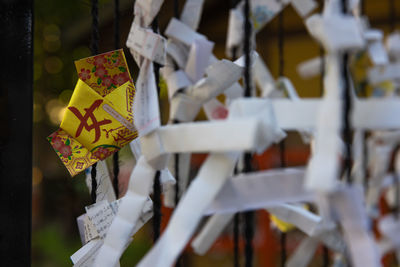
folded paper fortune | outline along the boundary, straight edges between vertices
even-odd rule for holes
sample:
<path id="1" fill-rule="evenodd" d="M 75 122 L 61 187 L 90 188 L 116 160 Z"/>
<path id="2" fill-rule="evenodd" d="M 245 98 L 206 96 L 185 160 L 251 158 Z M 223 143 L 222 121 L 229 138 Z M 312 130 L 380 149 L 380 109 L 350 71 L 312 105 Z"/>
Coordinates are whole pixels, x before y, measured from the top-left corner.
<path id="1" fill-rule="evenodd" d="M 79 78 L 69 103 L 65 112 L 59 129 L 53 133 L 47 138 L 71 175 L 74 176 L 100 160 L 105 159 L 137 137 L 137 132 L 133 122 L 132 106 L 135 94 L 135 89 L 128 68 L 123 50 L 121 49 L 78 60 L 75 63 Z"/>

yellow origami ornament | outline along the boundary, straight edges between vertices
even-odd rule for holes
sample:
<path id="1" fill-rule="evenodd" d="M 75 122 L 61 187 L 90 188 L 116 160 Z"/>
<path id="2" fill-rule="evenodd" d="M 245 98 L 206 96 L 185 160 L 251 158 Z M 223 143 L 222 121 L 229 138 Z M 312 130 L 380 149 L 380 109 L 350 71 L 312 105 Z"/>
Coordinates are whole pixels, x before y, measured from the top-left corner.
<path id="1" fill-rule="evenodd" d="M 134 100 L 135 90 L 127 65 L 123 50 L 121 49 L 75 61 L 79 79 L 65 113 L 59 129 L 47 138 L 71 175 L 74 176 L 100 160 L 105 159 L 137 137 L 137 132 L 133 123 L 132 105 Z"/>

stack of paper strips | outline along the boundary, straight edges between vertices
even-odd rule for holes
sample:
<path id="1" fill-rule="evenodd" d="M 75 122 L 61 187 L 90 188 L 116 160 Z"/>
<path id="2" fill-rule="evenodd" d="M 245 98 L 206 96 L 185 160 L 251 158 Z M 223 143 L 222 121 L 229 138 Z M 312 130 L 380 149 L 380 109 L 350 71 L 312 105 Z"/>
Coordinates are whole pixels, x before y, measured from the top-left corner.
<path id="1" fill-rule="evenodd" d="M 288 233 L 299 229 L 305 236 L 287 260 L 285 266 L 309 266 L 321 242 L 335 257 L 334 266 L 374 267 L 382 265 L 381 258 L 392 251 L 400 262 L 400 151 L 400 100 L 396 95 L 399 84 L 400 34 L 395 32 L 385 39 L 382 31 L 370 27 L 359 14 L 359 1 L 326 0 L 321 14 L 316 12 L 317 0 L 245 0 L 230 10 L 226 48 L 227 55 L 232 59 L 219 59 L 213 55 L 214 43 L 197 31 L 203 11 L 203 0 L 187 0 L 179 17 L 170 19 L 164 33 L 153 31 L 150 26 L 162 8 L 163 0 L 137 0 L 134 5 L 134 18 L 126 44 L 139 68 L 135 89 L 122 49 L 75 61 L 79 79 L 60 126 L 48 139 L 72 177 L 97 162 L 97 203 L 86 208 L 86 213 L 77 219 L 83 247 L 70 257 L 76 266 L 118 267 L 120 258 L 131 242 L 135 242 L 134 235 L 153 216 L 160 216 L 160 208 L 154 199 L 155 194 L 164 194 L 163 206 L 175 208 L 160 237 L 137 265 L 141 267 L 172 266 L 190 243 L 196 254 L 205 255 L 237 214 L 258 209 L 268 213 L 277 232 Z M 320 98 L 300 98 L 301 90 L 287 77 L 273 77 L 263 59 L 255 50 L 254 37 L 290 4 L 303 20 L 309 34 L 324 47 L 326 54 L 318 58 L 312 58 L 300 64 L 297 70 L 303 78 L 308 79 L 323 73 L 324 95 Z M 288 132 L 298 132 L 304 142 L 312 148 L 308 163 L 302 166 L 245 172 L 245 154 L 260 155 L 288 137 Z M 116 200 L 105 159 L 129 143 L 135 162 L 124 196 Z M 161 124 L 158 88 L 161 84 L 169 104 L 168 123 Z M 191 153 L 208 153 L 207 157 L 189 184 Z M 241 81 L 244 71 L 251 71 L 252 87 L 251 97 L 245 97 Z M 243 25 L 247 18 L 243 10 L 249 1 L 252 35 L 247 37 Z M 383 215 L 378 203 L 383 197 L 394 212 Z M 243 44 L 250 39 L 252 52 L 242 55 Z M 160 178 L 162 192 L 153 192 L 155 177 Z M 362 99 L 358 90 L 362 83 L 368 87 Z M 360 64 L 361 57 L 368 57 L 369 67 Z M 203 109 L 207 120 L 195 120 Z M 373 232 L 372 223 L 378 226 Z M 92 176 L 87 172 L 88 182 Z"/>

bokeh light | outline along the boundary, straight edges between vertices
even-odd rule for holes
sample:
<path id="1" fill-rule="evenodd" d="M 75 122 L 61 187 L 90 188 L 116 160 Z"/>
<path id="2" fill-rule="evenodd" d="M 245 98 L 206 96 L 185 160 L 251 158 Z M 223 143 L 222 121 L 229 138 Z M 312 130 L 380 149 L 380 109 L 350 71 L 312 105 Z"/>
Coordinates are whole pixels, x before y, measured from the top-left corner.
<path id="1" fill-rule="evenodd" d="M 51 57 L 48 57 L 45 61 L 45 68 L 48 73 L 53 74 L 59 73 L 62 69 L 63 68 L 63 64 L 60 58 L 55 56 Z"/>
<path id="2" fill-rule="evenodd" d="M 59 39 L 50 41 L 47 41 L 46 38 L 43 42 L 43 47 L 46 51 L 51 52 L 56 52 L 61 47 L 61 43 Z"/>
<path id="3" fill-rule="evenodd" d="M 62 103 L 67 104 L 68 104 L 73 92 L 73 90 L 72 90 L 66 89 L 68 90 L 63 90 L 60 94 L 58 98 Z"/>
<path id="4" fill-rule="evenodd" d="M 46 112 L 52 124 L 57 125 L 61 124 L 62 116 L 64 114 L 66 105 L 59 100 L 60 99 L 54 98 L 56 99 L 52 99 L 46 103 Z"/>
<path id="5" fill-rule="evenodd" d="M 55 24 L 49 24 L 43 28 L 43 36 L 46 41 L 54 41 L 59 40 L 60 36 L 60 28 Z"/>

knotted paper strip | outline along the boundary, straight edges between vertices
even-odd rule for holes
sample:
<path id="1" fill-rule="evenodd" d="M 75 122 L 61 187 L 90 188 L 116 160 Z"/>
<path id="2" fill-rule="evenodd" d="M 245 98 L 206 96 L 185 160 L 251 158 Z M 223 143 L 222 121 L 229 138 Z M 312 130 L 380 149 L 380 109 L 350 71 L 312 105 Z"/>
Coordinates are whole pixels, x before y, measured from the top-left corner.
<path id="1" fill-rule="evenodd" d="M 114 266 L 117 263 L 125 248 L 130 241 L 132 235 L 137 227 L 141 213 L 150 193 L 153 183 L 153 179 L 156 171 L 147 164 L 145 159 L 142 155 L 138 160 L 137 164 L 132 173 L 129 182 L 129 187 L 127 192 L 120 204 L 117 215 L 114 219 L 108 231 L 103 244 L 96 258 L 95 266 L 100 267 Z"/>
<path id="2" fill-rule="evenodd" d="M 378 250 L 371 233 L 368 229 L 368 225 L 365 209 L 363 206 L 363 199 L 362 190 L 359 186 L 345 187 L 341 187 L 329 197 L 330 202 L 336 213 L 335 213 L 343 228 L 345 239 L 350 251 L 352 263 L 354 267 L 367 267 L 369 266 L 374 267 L 381 266 Z"/>
<path id="3" fill-rule="evenodd" d="M 272 170 L 253 173 L 240 174 L 233 178 L 228 180 L 226 184 L 221 189 L 219 194 L 207 208 L 205 214 L 240 212 L 274 206 L 281 203 L 290 202 L 298 202 L 313 201 L 314 197 L 313 193 L 303 188 L 304 178 L 304 169 L 299 169 L 291 168 L 283 170 Z"/>
<path id="4" fill-rule="evenodd" d="M 109 174 L 107 166 L 105 161 L 99 161 L 97 165 L 97 171 L 96 180 L 97 184 L 96 191 L 96 203 L 99 202 L 103 200 L 107 200 L 109 202 L 116 200 L 114 189 L 111 183 L 111 178 Z M 91 177 L 91 168 L 86 169 L 86 184 L 90 192 L 91 192 L 92 188 Z"/>
<path id="5" fill-rule="evenodd" d="M 172 266 L 177 257 L 193 234 L 203 215 L 203 212 L 206 208 L 211 200 L 218 194 L 219 190 L 225 182 L 227 178 L 231 175 L 239 154 L 223 154 L 213 153 L 208 157 L 206 161 L 202 166 L 197 176 L 181 199 L 171 218 L 167 227 L 157 242 L 141 261 L 137 267 L 154 266 Z"/>

